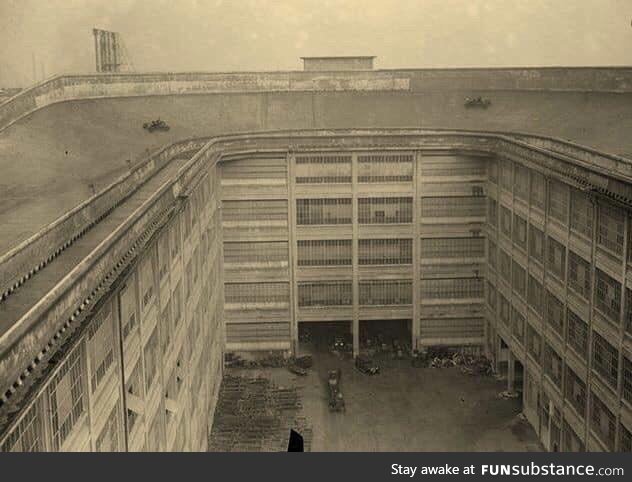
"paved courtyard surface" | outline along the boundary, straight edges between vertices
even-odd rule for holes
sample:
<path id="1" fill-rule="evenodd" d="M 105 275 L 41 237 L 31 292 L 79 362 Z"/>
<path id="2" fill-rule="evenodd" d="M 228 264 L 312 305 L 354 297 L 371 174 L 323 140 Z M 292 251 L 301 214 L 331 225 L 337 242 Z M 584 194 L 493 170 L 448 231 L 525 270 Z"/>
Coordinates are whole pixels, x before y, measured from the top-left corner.
<path id="1" fill-rule="evenodd" d="M 301 417 L 310 429 L 309 437 L 312 451 L 540 451 L 541 447 L 534 431 L 527 422 L 520 418 L 520 401 L 501 399 L 497 395 L 505 389 L 505 384 L 491 377 L 472 376 L 464 374 L 457 368 L 436 369 L 430 368 L 412 368 L 408 362 L 390 361 L 384 364 L 380 375 L 370 377 L 355 370 L 350 360 L 340 358 L 330 353 L 317 353 L 314 358 L 314 365 L 307 376 L 301 377 L 292 374 L 284 368 L 237 370 L 241 375 L 267 378 L 279 387 L 296 388 L 301 400 Z M 346 413 L 333 413 L 328 410 L 326 378 L 328 369 L 340 368 L 342 372 L 341 386 L 346 402 Z M 237 372 L 229 369 L 229 375 Z"/>

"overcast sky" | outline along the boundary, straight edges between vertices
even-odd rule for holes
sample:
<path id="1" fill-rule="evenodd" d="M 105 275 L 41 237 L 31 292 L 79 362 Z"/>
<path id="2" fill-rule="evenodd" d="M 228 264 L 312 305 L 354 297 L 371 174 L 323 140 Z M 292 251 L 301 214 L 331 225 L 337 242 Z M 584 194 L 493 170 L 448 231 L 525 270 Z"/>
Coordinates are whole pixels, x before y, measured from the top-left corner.
<path id="1" fill-rule="evenodd" d="M 0 86 L 24 85 L 33 82 L 33 54 L 38 78 L 64 72 L 89 72 L 94 70 L 92 27 L 121 32 L 135 69 L 141 71 L 165 71 L 298 70 L 302 68 L 299 57 L 309 55 L 377 55 L 377 68 L 464 66 L 603 65 L 632 65 L 632 0 L 185 0 L 0 0 Z"/>

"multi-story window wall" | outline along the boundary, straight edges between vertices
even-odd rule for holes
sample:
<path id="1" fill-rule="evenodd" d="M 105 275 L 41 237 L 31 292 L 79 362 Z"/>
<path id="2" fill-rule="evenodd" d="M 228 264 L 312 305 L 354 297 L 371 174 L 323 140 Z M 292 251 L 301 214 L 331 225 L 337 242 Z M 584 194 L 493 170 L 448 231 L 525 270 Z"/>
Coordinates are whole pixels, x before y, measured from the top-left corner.
<path id="1" fill-rule="evenodd" d="M 358 182 L 363 183 L 409 182 L 413 181 L 413 164 L 414 156 L 411 154 L 373 154 L 369 155 L 358 155 Z"/>
<path id="2" fill-rule="evenodd" d="M 360 305 L 367 306 L 394 305 L 408 305 L 412 304 L 412 282 L 409 280 L 372 280 L 370 281 L 361 281 L 359 284 L 359 299 Z"/>
<path id="3" fill-rule="evenodd" d="M 459 197 L 423 197 L 421 204 L 421 216 L 426 217 L 484 217 L 486 210 L 485 196 L 461 196 Z"/>
<path id="4" fill-rule="evenodd" d="M 358 263 L 361 265 L 391 265 L 412 264 L 412 239 L 360 239 L 358 247 Z"/>
<path id="5" fill-rule="evenodd" d="M 351 165 L 351 155 L 312 155 L 308 156 L 302 155 L 295 158 L 296 170 L 295 175 L 297 184 L 319 184 L 328 183 L 333 184 L 348 183 L 352 183 Z"/>
<path id="6" fill-rule="evenodd" d="M 616 391 L 618 378 L 618 368 L 619 354 L 618 350 L 605 340 L 600 334 L 593 332 L 592 367 L 612 389 Z"/>
<path id="7" fill-rule="evenodd" d="M 348 306 L 352 304 L 352 283 L 348 281 L 330 282 L 308 282 L 298 284 L 298 307 L 304 307 L 331 306 Z"/>
<path id="8" fill-rule="evenodd" d="M 382 197 L 378 198 L 358 198 L 358 222 L 361 224 L 393 224 L 412 223 L 413 206 L 412 197 Z"/>
<path id="9" fill-rule="evenodd" d="M 352 240 L 347 239 L 343 240 L 299 240 L 297 250 L 297 262 L 298 266 L 350 266 L 352 263 Z"/>
<path id="10" fill-rule="evenodd" d="M 351 198 L 323 198 L 319 199 L 297 199 L 297 225 L 328 225 L 351 224 L 352 218 L 352 202 Z"/>

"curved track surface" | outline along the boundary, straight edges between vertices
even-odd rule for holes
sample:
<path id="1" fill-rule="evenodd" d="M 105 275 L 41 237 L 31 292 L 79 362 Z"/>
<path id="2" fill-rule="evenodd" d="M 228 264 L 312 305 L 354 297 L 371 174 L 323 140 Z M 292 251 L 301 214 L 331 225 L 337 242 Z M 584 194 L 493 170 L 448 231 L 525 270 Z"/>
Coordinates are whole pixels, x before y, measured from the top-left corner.
<path id="1" fill-rule="evenodd" d="M 567 139 L 607 152 L 632 157 L 632 94 L 532 91 L 502 91 L 480 93 L 493 101 L 488 110 L 464 108 L 463 99 L 478 93 L 451 91 L 414 93 L 390 92 L 316 92 L 191 95 L 121 98 L 75 101 L 53 105 L 37 111 L 0 133 L 0 254 L 5 252 L 91 195 L 93 190 L 106 186 L 127 169 L 127 159 L 137 162 L 151 149 L 186 137 L 215 135 L 230 132 L 298 128 L 401 127 L 440 127 L 528 132 Z M 165 119 L 172 126 L 169 132 L 151 134 L 142 129 L 142 123 L 157 117 Z"/>

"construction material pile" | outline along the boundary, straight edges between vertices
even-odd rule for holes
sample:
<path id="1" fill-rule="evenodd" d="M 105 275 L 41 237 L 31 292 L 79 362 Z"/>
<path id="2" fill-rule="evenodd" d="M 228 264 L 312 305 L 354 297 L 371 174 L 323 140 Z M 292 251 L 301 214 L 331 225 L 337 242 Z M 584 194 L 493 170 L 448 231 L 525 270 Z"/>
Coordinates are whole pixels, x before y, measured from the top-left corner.
<path id="1" fill-rule="evenodd" d="M 441 348 L 429 349 L 424 358 L 428 361 L 428 366 L 432 368 L 440 368 L 459 367 L 463 373 L 474 375 L 493 375 L 493 368 L 491 362 L 484 355 L 472 355 L 461 352 L 453 352 L 447 349 Z"/>
<path id="2" fill-rule="evenodd" d="M 223 378 L 209 442 L 209 451 L 236 452 L 264 452 L 287 451 L 290 429 L 293 429 L 303 435 L 306 452 L 311 444 L 311 429 L 303 417 L 297 416 L 302 406 L 296 389 L 278 387 L 269 380 L 259 377 L 255 378 L 227 375 Z"/>
<path id="3" fill-rule="evenodd" d="M 273 352 L 269 354 L 255 359 L 245 359 L 238 355 L 233 353 L 226 353 L 225 358 L 225 368 L 277 368 L 286 366 L 287 361 L 282 354 Z"/>

